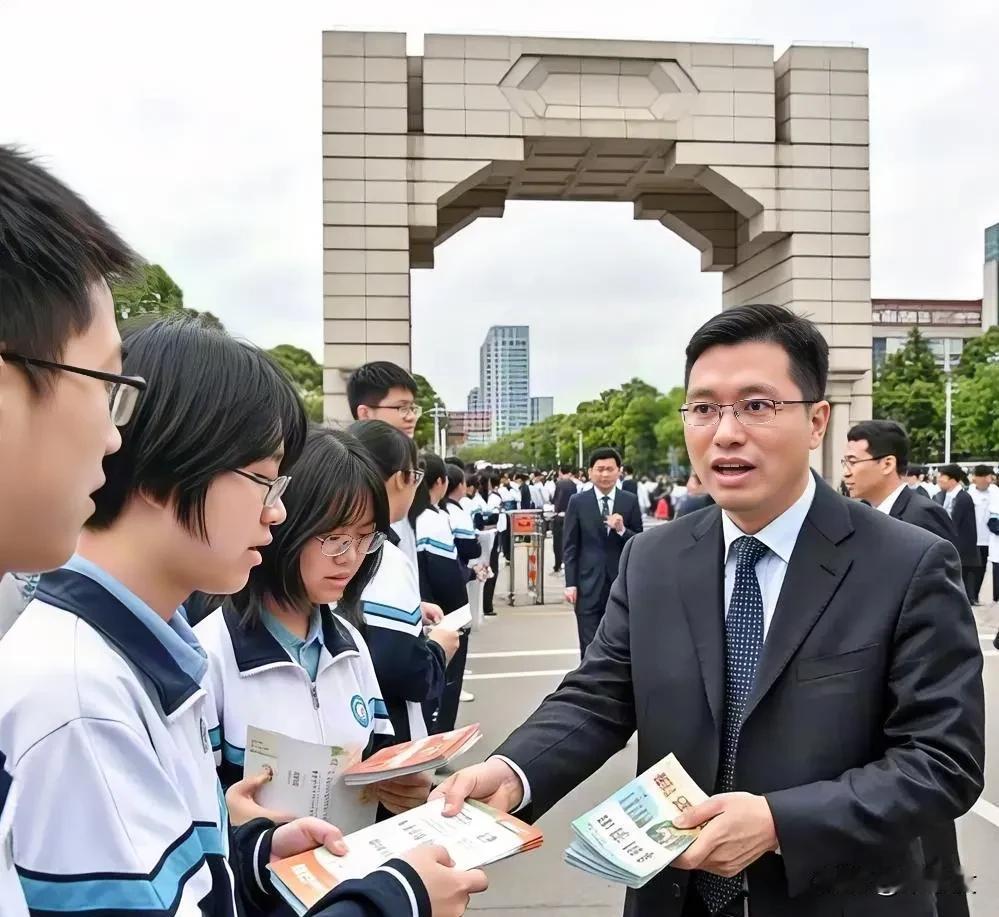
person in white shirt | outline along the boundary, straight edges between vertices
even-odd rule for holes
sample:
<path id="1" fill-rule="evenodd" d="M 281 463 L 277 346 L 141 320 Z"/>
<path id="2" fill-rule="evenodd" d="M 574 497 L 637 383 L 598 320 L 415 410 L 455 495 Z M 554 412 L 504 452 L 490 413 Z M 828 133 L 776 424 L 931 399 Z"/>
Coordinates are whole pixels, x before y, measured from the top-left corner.
<path id="1" fill-rule="evenodd" d="M 975 568 L 969 590 L 974 597 L 973 601 L 977 602 L 979 598 L 989 560 L 989 548 L 991 537 L 988 525 L 992 505 L 999 497 L 999 489 L 994 482 L 994 469 L 988 465 L 980 464 L 973 468 L 971 477 L 973 485 L 967 490 L 975 505 L 977 536 L 977 545 L 980 557 L 981 565 Z"/>

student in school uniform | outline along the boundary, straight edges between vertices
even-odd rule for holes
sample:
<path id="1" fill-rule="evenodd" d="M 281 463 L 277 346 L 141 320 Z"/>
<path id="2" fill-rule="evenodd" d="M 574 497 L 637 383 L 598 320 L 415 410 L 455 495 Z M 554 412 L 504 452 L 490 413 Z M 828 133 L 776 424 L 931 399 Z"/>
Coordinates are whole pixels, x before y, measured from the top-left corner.
<path id="1" fill-rule="evenodd" d="M 491 519 L 495 519 L 496 534 L 489 560 L 489 565 L 493 575 L 485 583 L 483 589 L 483 615 L 488 616 L 496 616 L 494 605 L 494 597 L 499 570 L 499 556 L 508 525 L 508 518 L 504 510 L 504 502 L 501 490 L 501 477 L 493 472 L 484 471 L 481 476 L 480 496 L 484 496 Z"/>
<path id="2" fill-rule="evenodd" d="M 448 490 L 438 507 L 448 514 L 460 566 L 464 570 L 468 570 L 468 563 L 479 558 L 481 554 L 481 546 L 478 541 L 471 515 L 462 504 L 466 490 L 466 476 L 462 469 L 453 465 L 447 465 Z M 466 580 L 471 578 L 471 574 L 466 574 Z"/>
<path id="3" fill-rule="evenodd" d="M 249 725 L 278 732 L 299 740 L 337 746 L 361 755 L 370 748 L 374 736 L 392 736 L 393 731 L 368 649 L 360 630 L 360 596 L 376 568 L 389 523 L 388 504 L 382 480 L 366 449 L 349 433 L 312 426 L 292 481 L 283 497 L 288 519 L 274 534 L 274 540 L 261 549 L 262 563 L 252 571 L 246 587 L 197 626 L 196 633 L 208 656 L 210 683 L 219 729 L 213 737 L 222 783 L 227 788 L 245 776 L 243 765 Z M 376 796 L 394 812 L 397 797 L 410 790 L 414 781 L 375 784 Z M 374 821 L 358 808 L 339 817 L 338 827 L 356 829 Z M 415 786 L 428 791 L 427 781 L 415 781 Z M 426 801 L 426 791 L 410 807 Z"/>
<path id="4" fill-rule="evenodd" d="M 13 576 L 12 571 L 37 571 L 59 566 L 69 558 L 91 506 L 89 494 L 101 479 L 102 458 L 121 447 L 117 425 L 127 421 L 139 396 L 139 381 L 121 378 L 121 350 L 107 278 L 131 269 L 136 257 L 103 219 L 74 193 L 21 154 L 0 145 L 0 304 L 0 464 L 7 482 L 0 521 L 0 635 L 13 625 L 36 588 L 35 577 Z M 6 917 L 27 917 L 28 911 L 14 862 L 21 857 L 21 840 L 30 841 L 31 820 L 18 817 L 18 835 L 12 835 L 22 782 L 17 765 L 24 749 L 0 737 L 0 912 Z M 36 665 L 40 646 L 50 647 L 48 640 L 32 647 Z M 10 694 L 0 695 L 0 707 L 6 707 Z"/>
<path id="5" fill-rule="evenodd" d="M 390 529 L 376 571 L 360 596 L 364 631 L 397 742 L 425 737 L 428 733 L 423 704 L 437 707 L 443 694 L 446 666 L 460 645 L 458 633 L 448 628 L 435 627 L 424 637 L 418 570 L 400 549 L 395 531 Z M 391 522 L 405 522 L 423 473 L 418 467 L 418 454 L 412 440 L 383 421 L 372 420 L 353 423 L 349 430 L 365 447 L 379 471 L 386 491 Z"/>
<path id="6" fill-rule="evenodd" d="M 466 577 L 458 562 L 458 554 L 448 515 L 438 507 L 449 487 L 445 463 L 433 453 L 424 453 L 420 462 L 425 475 L 417 490 L 407 518 L 415 533 L 421 598 L 439 605 L 446 615 L 468 604 Z M 468 643 L 467 631 L 463 631 L 458 649 L 447 667 L 445 687 L 438 709 L 426 708 L 430 733 L 444 732 L 454 728 L 464 672 Z"/>

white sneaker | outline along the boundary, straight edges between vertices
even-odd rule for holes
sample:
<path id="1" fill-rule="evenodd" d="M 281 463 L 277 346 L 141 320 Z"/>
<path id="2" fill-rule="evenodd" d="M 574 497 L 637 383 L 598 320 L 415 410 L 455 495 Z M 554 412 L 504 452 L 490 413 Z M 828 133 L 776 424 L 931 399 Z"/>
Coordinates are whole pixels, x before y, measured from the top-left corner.
<path id="1" fill-rule="evenodd" d="M 459 697 L 460 702 L 471 702 L 475 700 L 475 697 L 473 693 L 462 690 Z"/>

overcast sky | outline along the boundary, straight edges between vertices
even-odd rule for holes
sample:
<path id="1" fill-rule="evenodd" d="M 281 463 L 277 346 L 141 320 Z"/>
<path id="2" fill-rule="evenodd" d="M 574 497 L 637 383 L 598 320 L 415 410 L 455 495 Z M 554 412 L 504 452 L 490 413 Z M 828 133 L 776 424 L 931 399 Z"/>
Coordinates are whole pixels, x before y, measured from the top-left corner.
<path id="1" fill-rule="evenodd" d="M 230 330 L 267 347 L 285 341 L 322 352 L 321 29 L 341 27 L 406 31 L 411 53 L 421 53 L 424 32 L 526 34 L 706 41 L 755 40 L 774 45 L 777 56 L 793 41 L 851 42 L 871 48 L 872 271 L 874 296 L 981 297 L 983 228 L 999 219 L 999 133 L 995 82 L 999 5 L 993 0 L 941 4 L 935 0 L 768 0 L 700 3 L 578 2 L 451 2 L 283 3 L 0 0 L 0 141 L 21 143 L 91 200 L 147 259 L 161 263 L 184 289 L 187 305 L 216 312 Z M 510 203 L 503 220 L 480 220 L 438 248 L 434 271 L 413 271 L 414 369 L 428 375 L 451 408 L 463 408 L 468 389 L 477 382 L 477 349 L 490 324 L 517 323 L 532 326 L 532 393 L 554 395 L 559 411 L 637 374 L 664 389 L 682 381 L 682 350 L 690 332 L 720 307 L 720 275 L 699 274 L 699 253 L 658 224 L 630 220 L 630 205 Z"/>

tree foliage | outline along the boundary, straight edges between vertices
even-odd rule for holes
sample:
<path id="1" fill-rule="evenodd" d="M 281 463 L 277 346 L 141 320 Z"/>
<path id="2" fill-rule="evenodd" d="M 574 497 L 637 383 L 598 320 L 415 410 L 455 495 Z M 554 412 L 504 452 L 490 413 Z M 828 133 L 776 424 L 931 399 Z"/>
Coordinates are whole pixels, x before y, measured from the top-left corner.
<path id="1" fill-rule="evenodd" d="M 133 277 L 126 278 L 112 286 L 112 294 L 115 306 L 116 318 L 119 323 L 145 315 L 157 316 L 182 315 L 199 316 L 204 323 L 219 327 L 223 327 L 218 318 L 209 312 L 200 312 L 184 305 L 182 290 L 162 266 L 155 264 L 143 264 Z"/>
<path id="2" fill-rule="evenodd" d="M 431 383 L 422 375 L 413 373 L 413 377 L 417 385 L 416 403 L 422 407 L 423 413 L 418 421 L 414 437 L 416 443 L 419 448 L 424 449 L 432 446 L 434 437 L 434 420 L 430 413 L 435 407 L 442 406 L 442 402 Z"/>
<path id="3" fill-rule="evenodd" d="M 504 437 L 490 445 L 465 447 L 460 454 L 467 461 L 487 460 L 499 464 L 515 464 L 549 468 L 560 462 L 575 465 L 578 461 L 578 430 L 583 433 L 583 459 L 585 464 L 590 451 L 601 446 L 613 446 L 621 451 L 625 461 L 640 473 L 670 470 L 671 458 L 680 466 L 687 463 L 682 424 L 679 409 L 684 399 L 684 390 L 678 387 L 665 394 L 640 379 L 634 378 L 620 387 L 601 392 L 597 399 L 580 403 L 573 414 L 558 414 Z"/>
<path id="4" fill-rule="evenodd" d="M 999 326 L 993 326 L 981 336 L 967 343 L 955 374 L 952 406 L 954 451 L 965 457 L 986 459 L 994 457 L 999 449 Z"/>
<path id="5" fill-rule="evenodd" d="M 267 351 L 285 371 L 295 384 L 304 401 L 309 419 L 315 422 L 322 422 L 324 414 L 323 403 L 323 369 L 308 350 L 289 344 L 281 344 Z"/>

